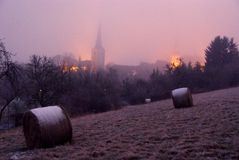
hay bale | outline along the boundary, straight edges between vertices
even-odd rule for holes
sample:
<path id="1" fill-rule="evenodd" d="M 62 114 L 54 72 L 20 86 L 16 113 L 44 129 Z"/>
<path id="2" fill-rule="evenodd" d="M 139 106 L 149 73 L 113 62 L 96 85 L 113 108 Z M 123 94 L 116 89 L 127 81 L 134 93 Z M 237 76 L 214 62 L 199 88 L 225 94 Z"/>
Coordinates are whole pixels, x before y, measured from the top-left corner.
<path id="1" fill-rule="evenodd" d="M 49 107 L 38 108 L 28 111 L 24 114 L 23 121 L 23 130 L 27 146 L 31 149 L 34 148 L 43 148 L 52 147 L 56 145 L 63 144 L 67 142 L 71 142 L 72 138 L 72 126 L 69 118 L 65 111 L 60 107 L 58 106 L 47 106 Z"/>
<path id="2" fill-rule="evenodd" d="M 189 107 L 193 106 L 193 101 L 191 93 L 189 89 L 190 88 L 179 88 L 172 91 L 172 97 L 173 103 L 176 109 L 177 108 Z"/>
<path id="3" fill-rule="evenodd" d="M 145 103 L 150 103 L 151 102 L 151 98 L 146 98 L 145 101 Z"/>

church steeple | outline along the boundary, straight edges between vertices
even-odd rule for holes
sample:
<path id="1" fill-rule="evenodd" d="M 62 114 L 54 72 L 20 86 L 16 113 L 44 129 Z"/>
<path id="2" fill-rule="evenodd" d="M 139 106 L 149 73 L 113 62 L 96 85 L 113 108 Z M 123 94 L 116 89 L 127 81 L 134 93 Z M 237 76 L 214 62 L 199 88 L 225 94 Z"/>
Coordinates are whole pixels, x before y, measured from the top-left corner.
<path id="1" fill-rule="evenodd" d="M 98 48 L 98 47 L 102 48 L 102 37 L 101 30 L 101 26 L 99 26 L 97 34 L 96 42 L 95 47 Z"/>
<path id="2" fill-rule="evenodd" d="M 101 70 L 105 69 L 104 68 L 105 60 L 105 51 L 102 45 L 102 39 L 101 30 L 101 26 L 99 26 L 97 34 L 95 46 L 92 50 L 92 67 L 94 71 Z"/>

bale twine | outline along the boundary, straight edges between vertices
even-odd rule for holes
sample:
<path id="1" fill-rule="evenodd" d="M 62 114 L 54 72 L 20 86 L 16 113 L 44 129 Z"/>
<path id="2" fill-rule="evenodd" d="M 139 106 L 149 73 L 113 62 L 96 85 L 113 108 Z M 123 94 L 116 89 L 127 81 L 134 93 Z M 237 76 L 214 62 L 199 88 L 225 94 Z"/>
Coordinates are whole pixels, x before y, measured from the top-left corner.
<path id="1" fill-rule="evenodd" d="M 173 103 L 176 109 L 177 108 L 189 107 L 193 106 L 193 101 L 191 93 L 189 89 L 190 88 L 179 88 L 172 91 L 172 97 Z"/>
<path id="2" fill-rule="evenodd" d="M 33 148 L 43 148 L 52 147 L 56 145 L 63 144 L 67 142 L 71 142 L 72 138 L 72 126 L 69 118 L 65 111 L 61 107 L 57 106 L 47 106 L 49 107 L 38 108 L 28 111 L 24 114 L 23 121 L 23 130 L 26 142 L 28 148 L 32 149 Z"/>

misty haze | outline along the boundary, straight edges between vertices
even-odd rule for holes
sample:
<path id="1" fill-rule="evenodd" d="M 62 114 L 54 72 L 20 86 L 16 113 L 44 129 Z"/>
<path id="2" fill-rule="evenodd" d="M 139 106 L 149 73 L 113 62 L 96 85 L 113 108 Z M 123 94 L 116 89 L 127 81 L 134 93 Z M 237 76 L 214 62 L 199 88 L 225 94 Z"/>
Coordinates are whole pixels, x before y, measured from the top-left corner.
<path id="1" fill-rule="evenodd" d="M 64 1 L 0 0 L 0 160 L 61 159 L 137 160 L 146 159 L 239 159 L 239 51 L 238 47 L 239 39 L 239 0 L 186 0 L 182 1 L 174 0 L 78 0 Z"/>

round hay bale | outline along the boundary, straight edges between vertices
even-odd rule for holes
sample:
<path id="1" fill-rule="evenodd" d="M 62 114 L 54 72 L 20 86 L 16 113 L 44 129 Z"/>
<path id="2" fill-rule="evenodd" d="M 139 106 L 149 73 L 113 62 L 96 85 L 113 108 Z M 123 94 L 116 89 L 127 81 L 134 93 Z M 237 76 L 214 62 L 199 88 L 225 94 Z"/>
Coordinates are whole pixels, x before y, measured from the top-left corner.
<path id="1" fill-rule="evenodd" d="M 23 117 L 23 130 L 26 142 L 28 148 L 32 149 L 33 148 L 43 148 L 52 147 L 56 145 L 63 144 L 67 142 L 71 142 L 72 138 L 72 126 L 69 118 L 65 111 L 61 107 L 57 106 L 50 106 L 46 107 L 33 109 L 29 111 L 26 112 Z"/>
<path id="2" fill-rule="evenodd" d="M 191 93 L 188 87 L 187 89 L 186 87 L 184 88 L 179 88 L 172 91 L 172 97 L 173 103 L 175 107 L 176 108 L 180 108 L 189 107 L 193 106 L 193 101 Z"/>
<path id="3" fill-rule="evenodd" d="M 146 98 L 145 101 L 145 103 L 150 103 L 151 102 L 151 98 Z"/>

